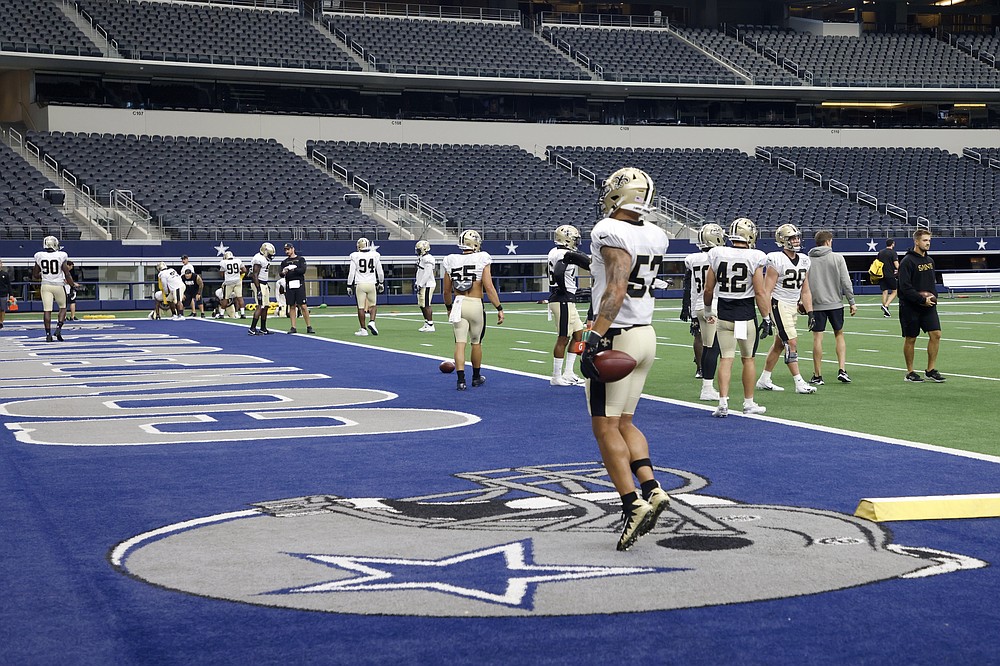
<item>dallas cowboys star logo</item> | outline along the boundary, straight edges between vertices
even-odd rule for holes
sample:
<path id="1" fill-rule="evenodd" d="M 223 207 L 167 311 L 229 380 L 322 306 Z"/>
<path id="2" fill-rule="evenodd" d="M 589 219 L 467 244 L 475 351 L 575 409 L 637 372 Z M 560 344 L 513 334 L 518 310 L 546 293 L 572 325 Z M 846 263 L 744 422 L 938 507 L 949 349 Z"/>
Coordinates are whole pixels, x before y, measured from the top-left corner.
<path id="1" fill-rule="evenodd" d="M 217 256 L 221 256 L 230 248 L 225 245 L 220 241 L 219 245 L 214 247 L 217 252 Z"/>
<path id="2" fill-rule="evenodd" d="M 976 240 L 978 250 L 985 250 L 986 248 L 987 242 L 984 238 L 980 238 L 977 242 Z"/>
<path id="3" fill-rule="evenodd" d="M 507 254 L 516 254 L 516 249 L 517 251 L 518 245 L 513 244 L 513 241 L 511 241 L 505 246 L 507 250 Z"/>
<path id="4" fill-rule="evenodd" d="M 308 554 L 294 554 L 300 558 L 359 574 L 354 577 L 276 591 L 269 594 L 323 593 L 334 592 L 426 590 L 532 610 L 534 593 L 539 584 L 554 582 L 669 571 L 674 569 L 642 567 L 577 566 L 537 565 L 532 563 L 532 540 L 519 541 L 432 560 Z"/>
<path id="5" fill-rule="evenodd" d="M 867 244 L 868 246 L 868 250 L 871 251 L 875 251 L 877 248 L 877 243 L 874 239 L 870 239 Z"/>

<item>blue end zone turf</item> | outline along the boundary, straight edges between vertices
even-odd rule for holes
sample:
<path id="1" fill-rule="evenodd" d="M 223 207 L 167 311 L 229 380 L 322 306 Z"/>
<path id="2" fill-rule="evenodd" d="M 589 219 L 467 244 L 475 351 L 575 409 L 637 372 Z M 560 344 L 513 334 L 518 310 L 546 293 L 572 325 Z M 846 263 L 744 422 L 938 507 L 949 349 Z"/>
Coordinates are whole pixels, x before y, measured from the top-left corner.
<path id="1" fill-rule="evenodd" d="M 5 331 L 0 340 L 0 476 L 3 602 L 0 608 L 0 659 L 5 663 L 600 663 L 951 663 L 995 663 L 1000 629 L 998 555 L 1000 519 L 874 524 L 851 516 L 859 498 L 997 492 L 997 461 L 899 445 L 753 418 L 712 419 L 704 408 L 645 400 L 635 418 L 649 440 L 658 478 L 674 499 L 655 529 L 626 553 L 616 553 L 619 505 L 600 465 L 581 389 L 555 390 L 543 379 L 486 369 L 487 384 L 458 393 L 435 359 L 301 336 L 247 337 L 242 329 L 209 322 L 114 322 L 76 327 L 63 345 L 42 343 L 38 329 Z M 179 376 L 199 383 L 172 386 Z"/>

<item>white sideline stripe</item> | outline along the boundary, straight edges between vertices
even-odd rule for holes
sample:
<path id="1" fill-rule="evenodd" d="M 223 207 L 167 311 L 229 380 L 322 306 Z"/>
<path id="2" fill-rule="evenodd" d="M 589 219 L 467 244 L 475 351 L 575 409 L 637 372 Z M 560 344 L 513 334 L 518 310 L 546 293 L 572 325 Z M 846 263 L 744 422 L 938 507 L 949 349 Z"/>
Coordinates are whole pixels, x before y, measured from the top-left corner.
<path id="1" fill-rule="evenodd" d="M 1000 456 L 996 456 L 899 439 L 819 425 L 802 423 L 765 415 L 749 417 L 802 429 L 824 432 L 865 440 L 928 451 L 1000 464 Z M 443 357 L 415 352 L 380 348 L 350 341 L 316 337 L 315 340 L 328 343 L 350 346 L 441 361 Z M 643 394 L 642 397 L 648 400 L 706 411 L 714 411 L 713 406 Z M 551 376 L 487 365 L 482 365 L 488 370 L 548 381 Z M 743 417 L 743 415 L 734 412 L 734 416 Z M 983 378 L 999 381 L 1000 378 Z"/>

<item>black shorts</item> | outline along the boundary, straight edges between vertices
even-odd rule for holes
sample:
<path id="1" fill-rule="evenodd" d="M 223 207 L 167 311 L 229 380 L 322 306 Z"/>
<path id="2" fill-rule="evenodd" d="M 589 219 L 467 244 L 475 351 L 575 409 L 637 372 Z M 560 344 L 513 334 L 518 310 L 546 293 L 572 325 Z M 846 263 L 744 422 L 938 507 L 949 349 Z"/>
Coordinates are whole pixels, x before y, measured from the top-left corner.
<path id="1" fill-rule="evenodd" d="M 291 306 L 306 305 L 306 293 L 305 286 L 303 285 L 296 288 L 290 288 L 286 289 L 286 305 Z"/>
<path id="2" fill-rule="evenodd" d="M 894 276 L 884 276 L 879 283 L 880 288 L 882 292 L 890 291 L 894 291 L 898 288 L 897 278 Z"/>
<path id="3" fill-rule="evenodd" d="M 186 287 L 183 296 L 183 302 L 187 302 L 192 300 L 196 297 L 198 293 L 198 289 L 197 285 L 196 285 Z"/>
<path id="4" fill-rule="evenodd" d="M 828 320 L 835 332 L 843 329 L 845 317 L 844 312 L 844 308 L 841 307 L 833 310 L 816 310 L 813 312 L 815 321 L 811 331 L 816 332 L 824 332 Z"/>
<path id="5" fill-rule="evenodd" d="M 0 294 L 0 311 L 4 312 L 8 312 L 10 307 L 9 300 L 10 294 Z"/>
<path id="6" fill-rule="evenodd" d="M 911 306 L 902 302 L 899 308 L 899 317 L 901 328 L 901 333 L 904 338 L 916 338 L 921 331 L 928 332 L 941 330 L 940 322 L 936 307 Z"/>

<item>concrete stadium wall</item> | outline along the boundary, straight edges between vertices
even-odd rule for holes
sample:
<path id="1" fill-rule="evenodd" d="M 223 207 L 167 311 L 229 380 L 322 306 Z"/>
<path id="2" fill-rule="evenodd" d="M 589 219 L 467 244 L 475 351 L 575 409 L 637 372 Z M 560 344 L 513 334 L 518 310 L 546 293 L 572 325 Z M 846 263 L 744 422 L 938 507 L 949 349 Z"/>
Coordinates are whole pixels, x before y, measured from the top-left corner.
<path id="1" fill-rule="evenodd" d="M 345 140 L 425 143 L 496 144 L 517 145 L 540 156 L 547 146 L 562 145 L 649 148 L 736 148 L 750 155 L 759 146 L 864 147 L 937 147 L 960 155 L 963 147 L 1000 146 L 1000 129 L 944 129 L 774 128 L 655 126 L 640 125 L 622 126 L 563 124 L 377 119 L 304 116 L 286 116 L 49 106 L 42 110 L 37 129 L 60 131 L 258 138 L 273 138 L 298 154 L 304 154 L 307 140 Z"/>

